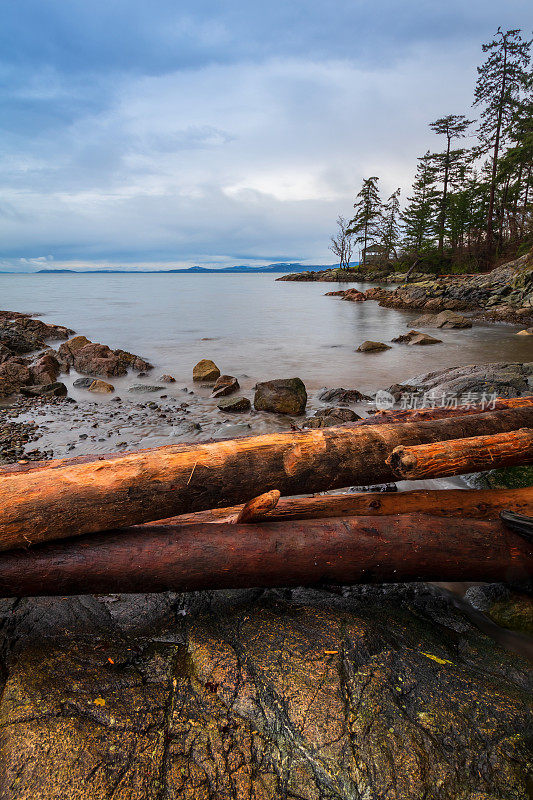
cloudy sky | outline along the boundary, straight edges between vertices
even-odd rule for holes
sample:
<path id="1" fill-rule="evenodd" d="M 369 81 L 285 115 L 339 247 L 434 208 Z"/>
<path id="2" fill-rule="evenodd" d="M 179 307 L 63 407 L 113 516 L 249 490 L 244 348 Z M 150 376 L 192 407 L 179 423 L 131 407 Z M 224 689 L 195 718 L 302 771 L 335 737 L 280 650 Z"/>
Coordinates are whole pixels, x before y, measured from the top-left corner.
<path id="1" fill-rule="evenodd" d="M 1 110 L 0 119 L 0 269 L 31 270 L 45 266 L 161 265 L 166 266 L 257 264 L 288 260 L 320 264 L 334 261 L 327 244 L 338 212 L 348 216 L 363 176 L 379 175 L 385 197 L 398 186 L 409 188 L 417 155 L 439 145 L 426 123 L 447 113 L 473 113 L 469 108 L 483 41 L 490 39 L 498 26 L 532 29 L 533 5 L 527 0 L 221 0 L 9 0 L 3 4 L 0 49 Z"/>

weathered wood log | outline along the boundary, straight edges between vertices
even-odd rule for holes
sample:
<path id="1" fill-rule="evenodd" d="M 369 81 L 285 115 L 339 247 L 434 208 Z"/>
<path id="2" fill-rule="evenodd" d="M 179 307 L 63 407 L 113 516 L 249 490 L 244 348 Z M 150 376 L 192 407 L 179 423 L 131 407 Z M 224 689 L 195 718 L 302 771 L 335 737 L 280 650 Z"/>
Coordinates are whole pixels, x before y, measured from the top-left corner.
<path id="1" fill-rule="evenodd" d="M 450 476 L 516 465 L 525 465 L 533 463 L 533 430 L 526 428 L 519 430 L 500 434 L 471 437 L 409 447 L 401 445 L 394 449 L 387 461 L 398 477 L 411 480 Z"/>
<path id="2" fill-rule="evenodd" d="M 419 490 L 390 493 L 366 492 L 280 499 L 276 507 L 261 519 L 266 522 L 353 516 L 379 516 L 412 513 L 421 513 L 436 516 L 488 519 L 497 520 L 502 509 L 533 516 L 533 486 L 520 489 L 494 490 Z M 231 522 L 238 518 L 242 505 L 219 509 L 214 509 L 178 516 L 156 522 L 158 525 L 165 524 L 177 525 Z"/>
<path id="3" fill-rule="evenodd" d="M 411 581 L 505 581 L 526 579 L 533 574 L 533 547 L 499 522 L 439 518 L 420 515 L 404 515 L 396 517 L 348 518 L 306 522 L 262 523 L 249 525 L 145 526 L 79 538 L 0 555 L 0 593 L 5 597 L 94 593 L 183 591 L 226 588 Z"/>
<path id="4" fill-rule="evenodd" d="M 328 428 L 301 432 L 279 433 L 191 446 L 171 446 L 82 463 L 43 465 L 24 472 L 0 472 L 0 550 L 6 550 L 17 546 L 150 521 L 192 511 L 225 506 L 250 500 L 260 492 L 276 489 L 285 495 L 304 494 L 349 486 L 386 482 L 394 479 L 394 474 L 386 460 L 396 446 L 420 444 L 514 430 L 526 426 L 533 426 L 533 406 L 475 415 L 417 423 L 356 427 Z"/>
<path id="5" fill-rule="evenodd" d="M 254 498 L 244 505 L 237 515 L 235 521 L 237 524 L 241 524 L 260 521 L 267 514 L 275 508 L 279 501 L 281 495 L 278 490 L 273 490 Z"/>

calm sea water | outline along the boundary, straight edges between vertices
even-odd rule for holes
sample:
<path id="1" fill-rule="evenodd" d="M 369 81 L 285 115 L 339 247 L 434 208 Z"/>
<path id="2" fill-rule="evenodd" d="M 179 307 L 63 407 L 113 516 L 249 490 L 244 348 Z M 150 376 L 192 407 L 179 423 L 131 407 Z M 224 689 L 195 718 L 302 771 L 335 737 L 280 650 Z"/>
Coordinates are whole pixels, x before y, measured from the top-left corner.
<path id="1" fill-rule="evenodd" d="M 245 390 L 259 380 L 299 375 L 311 390 L 324 386 L 354 387 L 364 391 L 376 390 L 429 370 L 472 363 L 533 360 L 533 340 L 516 336 L 517 325 L 478 325 L 470 330 L 431 331 L 445 344 L 418 348 L 396 345 L 389 351 L 370 355 L 354 351 L 366 339 L 388 342 L 407 330 L 417 315 L 378 307 L 377 302 L 349 303 L 324 294 L 341 287 L 335 284 L 276 282 L 273 275 L 199 275 L 129 274 L 121 275 L 0 275 L 0 308 L 39 313 L 43 320 L 67 325 L 92 340 L 133 351 L 154 363 L 151 381 L 168 372 L 177 378 L 177 388 L 191 383 L 192 366 L 202 358 L 212 358 L 223 372 L 238 376 Z M 131 377 L 113 380 L 117 387 L 131 382 Z"/>

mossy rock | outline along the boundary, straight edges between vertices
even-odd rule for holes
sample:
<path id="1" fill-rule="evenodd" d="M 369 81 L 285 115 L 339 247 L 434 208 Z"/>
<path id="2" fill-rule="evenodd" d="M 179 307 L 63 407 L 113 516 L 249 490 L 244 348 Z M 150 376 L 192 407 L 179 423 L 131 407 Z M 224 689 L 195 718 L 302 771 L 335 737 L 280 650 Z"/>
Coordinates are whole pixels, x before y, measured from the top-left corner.
<path id="1" fill-rule="evenodd" d="M 499 625 L 506 628 L 533 636 L 533 599 L 529 597 L 520 595 L 512 595 L 510 598 L 496 602 L 491 607 L 489 611 L 490 617 Z"/>
<path id="2" fill-rule="evenodd" d="M 482 473 L 478 473 L 473 477 L 473 481 L 476 486 L 480 488 L 499 489 L 512 489 L 525 488 L 533 486 L 533 466 L 517 466 L 493 470 Z"/>

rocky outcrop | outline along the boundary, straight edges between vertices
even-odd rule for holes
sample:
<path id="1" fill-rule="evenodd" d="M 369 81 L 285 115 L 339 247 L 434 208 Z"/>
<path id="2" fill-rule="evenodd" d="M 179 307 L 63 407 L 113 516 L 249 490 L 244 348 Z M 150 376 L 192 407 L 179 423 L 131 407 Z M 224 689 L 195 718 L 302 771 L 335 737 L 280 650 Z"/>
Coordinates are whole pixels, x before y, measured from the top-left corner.
<path id="1" fill-rule="evenodd" d="M 45 323 L 28 315 L 6 311 L 0 311 L 0 344 L 7 348 L 12 355 L 24 355 L 44 348 L 46 340 L 66 339 L 74 332 L 63 326 Z"/>
<path id="2" fill-rule="evenodd" d="M 367 298 L 378 299 L 382 306 L 403 309 L 424 309 L 432 311 L 459 310 L 471 310 L 486 318 L 495 320 L 526 321 L 533 318 L 533 250 L 525 255 L 486 274 L 482 274 L 418 279 L 412 283 L 402 285 L 392 292 L 380 289 L 367 293 Z"/>
<path id="3" fill-rule="evenodd" d="M 303 381 L 299 378 L 290 378 L 288 379 L 278 379 L 257 384 L 254 399 L 254 406 L 256 410 L 293 415 L 302 415 L 305 411 L 307 400 L 307 393 Z"/>
<path id="4" fill-rule="evenodd" d="M 525 363 L 512 363 L 503 362 L 477 365 L 469 365 L 439 370 L 410 378 L 406 383 L 411 390 L 421 389 L 439 394 L 455 394 L 459 396 L 470 392 L 491 394 L 495 393 L 499 397 L 514 397 L 531 394 L 533 389 L 533 362 Z"/>
<path id="5" fill-rule="evenodd" d="M 349 269 L 341 269 L 337 267 L 333 267 L 317 271 L 308 271 L 284 275 L 275 279 L 279 281 L 322 282 L 359 282 L 363 281 L 367 282 L 378 281 L 394 283 L 400 282 L 405 279 L 406 275 L 397 272 L 392 264 L 387 266 L 370 265 L 366 267 L 360 266 L 352 267 Z"/>
<path id="6" fill-rule="evenodd" d="M 359 302 L 366 301 L 366 294 L 354 288 L 349 288 L 351 289 L 331 292 L 326 293 L 325 296 L 339 296 L 343 300 L 353 302 Z"/>
<path id="7" fill-rule="evenodd" d="M 0 701 L 1 800 L 89 800 L 169 798 L 184 800 L 277 800 L 281 798 L 353 800 L 418 800 L 435 796 L 443 800 L 528 799 L 531 677 L 528 662 L 484 635 L 444 597 L 425 587 L 381 587 L 205 592 L 182 595 L 123 596 L 5 600 L 0 603 L 1 691 Z"/>
<path id="8" fill-rule="evenodd" d="M 149 370 L 153 367 L 146 361 L 135 355 L 120 349 L 114 351 L 106 345 L 91 342 L 84 336 L 76 336 L 59 346 L 58 355 L 61 362 L 82 374 L 108 377 L 126 375 L 129 368 L 141 371 Z"/>

